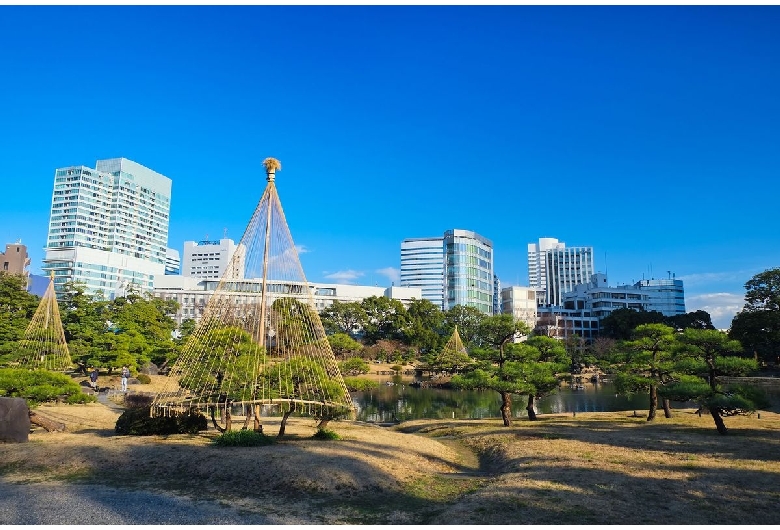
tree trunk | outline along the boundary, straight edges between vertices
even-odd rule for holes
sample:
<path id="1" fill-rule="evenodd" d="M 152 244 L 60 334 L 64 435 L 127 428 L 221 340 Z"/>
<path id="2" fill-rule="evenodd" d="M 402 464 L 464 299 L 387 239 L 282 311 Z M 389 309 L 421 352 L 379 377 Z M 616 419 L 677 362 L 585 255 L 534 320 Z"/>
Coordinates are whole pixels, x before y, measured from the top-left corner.
<path id="1" fill-rule="evenodd" d="M 322 430 L 326 429 L 327 425 L 329 424 L 330 418 L 322 418 L 317 427 L 318 430 Z"/>
<path id="2" fill-rule="evenodd" d="M 285 412 L 282 418 L 281 424 L 280 425 L 280 429 L 277 435 L 277 438 L 281 438 L 284 435 L 286 427 L 286 424 L 289 417 L 292 413 L 293 412 L 292 407 L 290 410 Z"/>
<path id="3" fill-rule="evenodd" d="M 500 408 L 504 426 L 511 426 L 511 394 L 507 392 L 500 392 L 502 400 L 502 404 Z"/>
<path id="4" fill-rule="evenodd" d="M 650 401 L 649 410 L 647 421 L 653 421 L 656 416 L 656 412 L 658 405 L 658 400 L 657 389 L 656 385 L 650 384 L 649 397 Z"/>
<path id="5" fill-rule="evenodd" d="M 220 433 L 224 433 L 225 429 L 220 426 L 217 422 L 215 418 L 215 407 L 210 407 L 210 415 L 213 425 Z"/>
<path id="6" fill-rule="evenodd" d="M 533 394 L 529 394 L 528 397 L 528 403 L 526 408 L 528 415 L 529 420 L 533 421 L 537 420 L 537 417 L 534 408 L 534 400 L 535 396 Z"/>
<path id="7" fill-rule="evenodd" d="M 232 427 L 232 423 L 231 406 L 228 404 L 226 404 L 225 411 L 225 429 L 226 431 L 230 431 Z"/>
<path id="8" fill-rule="evenodd" d="M 241 430 L 245 430 L 248 428 L 249 422 L 253 415 L 251 404 L 248 412 L 245 404 L 242 408 L 243 408 L 245 415 L 245 420 L 242 426 Z"/>
<path id="9" fill-rule="evenodd" d="M 723 435 L 727 434 L 728 430 L 725 425 L 723 419 L 720 414 L 720 410 L 716 407 L 710 408 L 710 412 L 715 422 L 717 430 L 719 434 Z"/>
<path id="10" fill-rule="evenodd" d="M 263 431 L 263 427 L 260 421 L 260 406 L 256 404 L 254 406 L 254 431 L 257 432 L 262 433 Z"/>
<path id="11" fill-rule="evenodd" d="M 672 418 L 672 413 L 671 409 L 670 400 L 665 398 L 662 401 L 663 411 L 664 409 L 665 418 Z"/>
<path id="12" fill-rule="evenodd" d="M 48 432 L 60 432 L 65 431 L 66 427 L 65 423 L 58 422 L 45 417 L 35 412 L 31 411 L 29 413 L 30 422 L 43 428 Z"/>

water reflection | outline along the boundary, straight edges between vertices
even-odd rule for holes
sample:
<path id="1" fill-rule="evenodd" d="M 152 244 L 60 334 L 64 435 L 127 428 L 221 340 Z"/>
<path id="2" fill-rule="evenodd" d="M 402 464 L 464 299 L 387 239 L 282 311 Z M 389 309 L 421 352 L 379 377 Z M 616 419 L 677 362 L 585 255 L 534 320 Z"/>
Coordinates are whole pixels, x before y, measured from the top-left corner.
<path id="1" fill-rule="evenodd" d="M 500 395 L 494 391 L 471 391 L 410 387 L 411 379 L 403 380 L 399 376 L 382 383 L 379 388 L 369 392 L 354 392 L 352 397 L 357 409 L 357 421 L 388 422 L 416 419 L 444 419 L 448 418 L 465 419 L 500 418 Z M 538 414 L 589 412 L 607 412 L 629 410 L 636 410 L 639 415 L 649 407 L 649 399 L 646 394 L 630 396 L 616 395 L 612 383 L 584 384 L 581 390 L 562 385 L 556 393 L 537 401 L 536 408 Z M 512 396 L 513 417 L 520 418 L 527 417 L 525 396 Z M 695 408 L 692 403 L 672 403 L 672 409 Z"/>

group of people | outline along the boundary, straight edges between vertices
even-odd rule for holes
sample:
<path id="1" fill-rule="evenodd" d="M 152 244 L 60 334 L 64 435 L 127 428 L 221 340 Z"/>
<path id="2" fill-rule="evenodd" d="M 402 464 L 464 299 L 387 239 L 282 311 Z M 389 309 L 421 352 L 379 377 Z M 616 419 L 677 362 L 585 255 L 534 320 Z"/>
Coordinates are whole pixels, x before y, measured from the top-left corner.
<path id="1" fill-rule="evenodd" d="M 90 385 L 96 394 L 99 392 L 98 380 L 99 372 L 97 367 L 92 367 L 89 375 Z M 121 375 L 121 388 L 122 392 L 127 392 L 127 388 L 128 380 L 131 374 L 128 365 L 123 365 L 120 375 Z"/>

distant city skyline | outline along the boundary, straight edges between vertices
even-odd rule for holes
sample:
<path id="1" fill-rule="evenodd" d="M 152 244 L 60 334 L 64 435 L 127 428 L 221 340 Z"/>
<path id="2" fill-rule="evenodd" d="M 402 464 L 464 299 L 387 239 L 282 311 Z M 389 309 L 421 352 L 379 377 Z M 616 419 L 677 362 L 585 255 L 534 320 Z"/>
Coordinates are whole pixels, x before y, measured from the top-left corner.
<path id="1" fill-rule="evenodd" d="M 1 6 L 0 47 L 15 51 L 1 59 L 6 82 L 2 84 L 4 197 L 0 205 L 0 245 L 21 240 L 28 248 L 32 274 L 41 274 L 55 169 L 124 156 L 172 179 L 168 247 L 182 251 L 184 241 L 227 237 L 239 242 L 266 183 L 261 161 L 270 155 L 282 161 L 276 184 L 308 281 L 398 285 L 400 243 L 406 238 L 440 234 L 452 227 L 476 232 L 493 241 L 495 271 L 503 287 L 528 284 L 527 245 L 547 237 L 594 249 L 594 271 L 607 273 L 610 286 L 673 275 L 684 282 L 687 311 L 706 310 L 718 328 L 726 328 L 743 303 L 744 284 L 755 274 L 780 265 L 776 210 L 780 146 L 780 8 L 771 6 Z M 82 28 L 95 38 L 81 38 L 67 28 Z M 135 34 L 144 27 L 144 39 L 115 38 Z"/>

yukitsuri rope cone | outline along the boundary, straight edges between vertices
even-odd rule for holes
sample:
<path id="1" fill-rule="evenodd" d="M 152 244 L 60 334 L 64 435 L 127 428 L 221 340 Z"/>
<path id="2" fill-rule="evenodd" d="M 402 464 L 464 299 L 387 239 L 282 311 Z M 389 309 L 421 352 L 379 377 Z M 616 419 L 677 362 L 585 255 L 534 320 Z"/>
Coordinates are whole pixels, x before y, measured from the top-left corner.
<path id="1" fill-rule="evenodd" d="M 44 369 L 50 371 L 65 371 L 73 367 L 65 337 L 55 292 L 52 272 L 49 284 L 30 323 L 27 327 L 23 337 L 19 342 L 20 354 L 18 358 L 21 366 L 32 369 Z"/>
<path id="2" fill-rule="evenodd" d="M 444 350 L 455 353 L 468 355 L 467 350 L 463 344 L 460 336 L 458 332 L 457 326 L 455 326 L 454 332 L 446 344 Z"/>
<path id="3" fill-rule="evenodd" d="M 329 419 L 352 415 L 354 408 L 318 314 L 282 209 L 275 184 L 275 173 L 282 168 L 278 160 L 269 157 L 263 161 L 267 176 L 267 185 L 228 267 L 207 304 L 202 317 L 171 370 L 165 386 L 152 403 L 152 416 L 174 415 L 196 410 L 210 414 L 215 427 L 221 431 L 230 430 L 234 421 L 243 415 L 243 428 L 253 419 L 255 430 L 261 430 L 260 417 L 265 413 L 283 415 L 281 435 L 289 414 L 298 413 L 320 418 L 322 427 Z"/>

